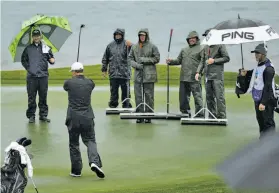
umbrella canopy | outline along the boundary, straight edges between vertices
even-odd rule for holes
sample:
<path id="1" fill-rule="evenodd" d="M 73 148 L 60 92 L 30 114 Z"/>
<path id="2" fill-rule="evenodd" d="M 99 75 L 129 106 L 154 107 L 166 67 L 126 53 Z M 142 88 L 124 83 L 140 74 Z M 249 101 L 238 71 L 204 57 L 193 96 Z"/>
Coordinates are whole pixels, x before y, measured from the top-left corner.
<path id="1" fill-rule="evenodd" d="M 228 185 L 235 189 L 245 189 L 265 191 L 270 190 L 278 190 L 275 192 L 279 192 L 279 140 L 279 133 L 269 133 L 258 141 L 251 143 L 241 150 L 229 158 L 221 164 L 217 166 L 217 172 L 224 178 Z"/>
<path id="2" fill-rule="evenodd" d="M 279 39 L 279 34 L 269 25 L 261 21 L 255 20 L 246 19 L 238 17 L 238 19 L 227 20 L 222 22 L 218 24 L 211 30 L 210 31 L 204 39 L 201 44 L 206 45 L 230 44 L 237 44 L 253 42 L 262 41 L 267 41 L 275 39 Z"/>
<path id="3" fill-rule="evenodd" d="M 43 42 L 51 48 L 53 53 L 58 52 L 61 48 L 65 42 L 72 33 L 69 23 L 67 19 L 63 17 L 50 17 L 43 15 L 36 15 L 27 21 L 23 22 L 21 31 L 17 35 L 10 45 L 9 50 L 12 56 L 14 62 L 21 62 L 21 56 L 26 46 L 30 44 L 32 40 L 31 34 L 34 29 L 38 29 L 41 31 Z"/>

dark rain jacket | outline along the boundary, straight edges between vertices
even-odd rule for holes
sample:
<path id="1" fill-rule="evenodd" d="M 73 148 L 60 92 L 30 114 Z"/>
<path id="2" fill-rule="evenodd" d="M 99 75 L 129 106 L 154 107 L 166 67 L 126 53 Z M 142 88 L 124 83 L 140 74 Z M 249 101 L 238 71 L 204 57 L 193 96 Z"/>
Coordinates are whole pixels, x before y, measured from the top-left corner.
<path id="1" fill-rule="evenodd" d="M 95 118 L 91 104 L 91 94 L 95 86 L 95 83 L 90 79 L 85 78 L 82 74 L 78 76 L 74 77 L 65 81 L 63 86 L 64 90 L 68 92 L 68 105 L 66 121 L 66 125 L 68 126 L 70 121 L 74 124 L 79 124 L 79 122 L 84 121 L 92 120 Z"/>
<path id="2" fill-rule="evenodd" d="M 44 77 L 49 76 L 48 69 L 48 63 L 53 64 L 55 63 L 50 63 L 49 60 L 50 58 L 54 58 L 52 51 L 49 49 L 48 53 L 43 53 L 43 49 L 42 48 L 44 45 L 43 46 L 41 42 L 37 47 L 34 43 L 32 43 L 25 48 L 22 54 L 21 59 L 22 66 L 26 69 L 28 78 L 29 77 Z"/>
<path id="3" fill-rule="evenodd" d="M 110 78 L 115 78 L 130 79 L 131 77 L 131 67 L 127 61 L 128 54 L 130 50 L 130 47 L 126 45 L 125 34 L 125 30 L 123 29 L 117 29 L 114 33 L 114 41 L 113 41 L 107 46 L 104 54 L 102 60 L 102 67 L 101 71 L 104 72 L 108 72 Z M 116 33 L 120 33 L 123 37 L 120 41 L 115 39 L 115 35 Z"/>

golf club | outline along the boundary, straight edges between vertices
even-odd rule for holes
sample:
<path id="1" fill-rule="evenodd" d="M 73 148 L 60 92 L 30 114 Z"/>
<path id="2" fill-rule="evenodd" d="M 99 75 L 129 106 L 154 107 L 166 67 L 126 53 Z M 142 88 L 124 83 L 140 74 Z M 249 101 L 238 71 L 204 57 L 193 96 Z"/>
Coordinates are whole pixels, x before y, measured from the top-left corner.
<path id="1" fill-rule="evenodd" d="M 79 59 L 80 42 L 81 36 L 81 29 L 85 27 L 85 24 L 81 24 L 79 34 L 78 48 L 77 59 L 77 63 Z"/>
<path id="2" fill-rule="evenodd" d="M 37 188 L 33 180 L 33 178 L 30 178 L 37 193 L 39 193 Z"/>

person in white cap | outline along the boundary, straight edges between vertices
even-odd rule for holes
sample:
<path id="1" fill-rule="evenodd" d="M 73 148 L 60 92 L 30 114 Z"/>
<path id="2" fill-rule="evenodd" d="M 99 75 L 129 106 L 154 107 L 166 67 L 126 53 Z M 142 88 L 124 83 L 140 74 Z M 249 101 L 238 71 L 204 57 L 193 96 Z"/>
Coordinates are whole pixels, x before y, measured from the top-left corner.
<path id="1" fill-rule="evenodd" d="M 65 123 L 68 128 L 69 136 L 69 144 L 71 164 L 71 171 L 70 175 L 74 177 L 80 177 L 82 169 L 82 161 L 81 154 L 79 148 L 79 136 L 81 136 L 83 143 L 87 146 L 87 150 L 89 162 L 89 165 L 92 171 L 96 173 L 99 178 L 105 178 L 104 172 L 101 170 L 102 162 L 97 150 L 94 126 L 95 126 L 94 119 L 95 118 L 91 104 L 91 95 L 94 88 L 96 84 L 90 79 L 86 78 L 83 74 L 84 68 L 82 63 L 76 62 L 72 64 L 70 72 L 72 72 L 73 77 L 65 81 L 64 86 L 64 90 L 68 92 L 68 107 L 66 121 Z"/>

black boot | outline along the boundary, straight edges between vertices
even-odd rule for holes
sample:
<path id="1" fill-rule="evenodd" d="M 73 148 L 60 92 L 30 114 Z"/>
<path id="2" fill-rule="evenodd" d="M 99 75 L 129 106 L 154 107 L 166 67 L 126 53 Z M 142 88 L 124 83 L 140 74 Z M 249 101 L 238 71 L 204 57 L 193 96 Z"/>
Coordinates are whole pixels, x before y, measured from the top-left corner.
<path id="1" fill-rule="evenodd" d="M 151 119 L 145 119 L 145 123 L 151 123 Z"/>
<path id="2" fill-rule="evenodd" d="M 29 118 L 29 123 L 34 123 L 35 121 L 35 117 L 33 116 Z"/>
<path id="3" fill-rule="evenodd" d="M 40 117 L 39 120 L 45 122 L 51 122 L 49 121 L 51 120 L 46 117 Z"/>
<path id="4" fill-rule="evenodd" d="M 142 119 L 138 119 L 137 118 L 136 123 L 143 123 L 144 120 Z"/>
<path id="5" fill-rule="evenodd" d="M 127 104 L 123 104 L 122 107 L 123 108 L 132 108 L 132 106 L 130 102 L 127 106 Z"/>

